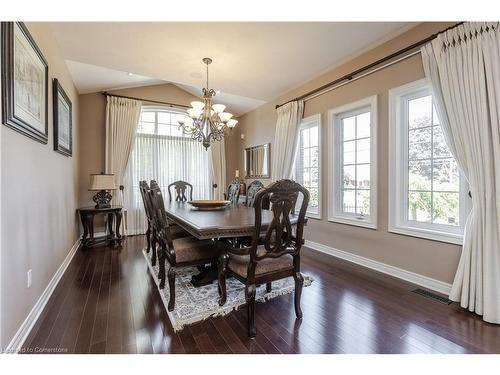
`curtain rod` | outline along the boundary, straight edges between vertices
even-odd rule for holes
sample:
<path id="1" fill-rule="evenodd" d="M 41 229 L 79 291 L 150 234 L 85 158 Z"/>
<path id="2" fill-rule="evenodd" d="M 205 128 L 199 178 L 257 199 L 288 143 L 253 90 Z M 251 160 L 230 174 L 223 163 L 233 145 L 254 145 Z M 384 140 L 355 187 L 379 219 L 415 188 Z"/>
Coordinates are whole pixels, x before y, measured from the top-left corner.
<path id="1" fill-rule="evenodd" d="M 110 96 L 129 99 L 138 100 L 151 103 L 162 104 L 171 107 L 183 108 L 184 109 L 190 108 L 190 106 L 173 103 L 153 100 L 136 97 L 126 96 L 114 94 L 112 94 L 104 91 L 100 93 L 105 96 Z"/>
<path id="2" fill-rule="evenodd" d="M 411 51 L 421 46 L 436 38 L 440 34 L 456 27 L 464 23 L 465 22 L 460 22 L 441 31 L 397 51 L 373 62 L 330 82 L 293 99 L 287 101 L 275 106 L 276 109 L 284 105 L 294 101 L 301 100 L 305 101 L 310 100 L 351 82 L 385 68 L 420 53 L 420 50 L 415 51 Z M 401 58 L 394 59 L 402 54 Z"/>

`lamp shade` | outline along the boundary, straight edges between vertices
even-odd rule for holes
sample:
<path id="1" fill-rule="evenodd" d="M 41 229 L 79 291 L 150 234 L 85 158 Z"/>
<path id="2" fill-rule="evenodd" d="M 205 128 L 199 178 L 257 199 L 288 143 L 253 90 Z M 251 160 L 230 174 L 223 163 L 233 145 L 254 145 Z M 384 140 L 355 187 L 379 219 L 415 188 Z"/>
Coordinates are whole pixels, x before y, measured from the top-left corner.
<path id="1" fill-rule="evenodd" d="M 117 189 L 114 178 L 114 174 L 91 174 L 90 186 L 89 190 L 93 191 L 106 190 L 115 190 Z"/>

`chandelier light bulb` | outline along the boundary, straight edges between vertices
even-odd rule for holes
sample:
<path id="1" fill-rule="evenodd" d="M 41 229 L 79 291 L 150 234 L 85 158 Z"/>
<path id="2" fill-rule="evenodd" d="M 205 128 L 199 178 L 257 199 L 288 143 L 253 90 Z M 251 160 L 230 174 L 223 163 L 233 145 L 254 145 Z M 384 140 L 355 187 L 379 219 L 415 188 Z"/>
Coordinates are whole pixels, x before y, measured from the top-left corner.
<path id="1" fill-rule="evenodd" d="M 191 118 L 196 119 L 201 115 L 202 111 L 201 109 L 192 108 L 188 108 L 190 109 L 187 109 L 187 112 Z"/>
<path id="2" fill-rule="evenodd" d="M 238 120 L 234 119 L 229 119 L 227 122 L 227 126 L 230 128 L 234 128 L 238 122 Z"/>
<path id="3" fill-rule="evenodd" d="M 225 123 L 229 120 L 231 119 L 232 115 L 232 114 L 227 112 L 223 112 L 219 114 L 219 117 L 221 121 Z"/>
<path id="4" fill-rule="evenodd" d="M 217 112 L 218 114 L 224 112 L 224 111 L 226 107 L 225 105 L 221 104 L 216 104 L 212 105 L 212 107 L 216 114 Z"/>
<path id="5" fill-rule="evenodd" d="M 204 107 L 204 103 L 200 101 L 194 101 L 189 104 L 193 107 L 193 108 L 202 111 Z"/>

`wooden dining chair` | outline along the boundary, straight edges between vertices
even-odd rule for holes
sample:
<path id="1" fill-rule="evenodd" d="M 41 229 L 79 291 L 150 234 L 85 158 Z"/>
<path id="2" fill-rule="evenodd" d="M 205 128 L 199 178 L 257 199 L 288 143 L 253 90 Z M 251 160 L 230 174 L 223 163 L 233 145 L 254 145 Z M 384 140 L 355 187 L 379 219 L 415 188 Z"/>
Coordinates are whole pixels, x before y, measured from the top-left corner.
<path id="1" fill-rule="evenodd" d="M 147 244 L 146 253 L 149 253 L 152 249 L 151 258 L 151 262 L 154 267 L 157 261 L 157 247 L 158 241 L 157 236 L 153 222 L 153 208 L 150 199 L 147 197 L 151 189 L 146 181 L 140 181 L 139 186 L 144 207 L 146 215 L 147 223 L 147 227 L 146 234 Z M 186 237 L 190 235 L 189 233 L 179 226 L 171 227 L 171 234 L 174 239 Z"/>
<path id="2" fill-rule="evenodd" d="M 250 207 L 254 207 L 255 197 L 258 191 L 265 187 L 264 186 L 262 182 L 258 180 L 253 180 L 249 185 L 247 189 L 245 203 L 246 206 Z"/>
<path id="3" fill-rule="evenodd" d="M 165 209 L 164 202 L 161 190 L 155 181 L 151 181 L 151 189 L 149 195 L 150 202 L 153 209 L 153 223 L 159 245 L 158 253 L 159 263 L 159 270 L 160 290 L 165 287 L 166 277 L 168 280 L 170 295 L 168 306 L 168 310 L 173 311 L 175 304 L 175 275 L 176 269 L 191 266 L 202 266 L 208 263 L 216 262 L 218 257 L 219 252 L 215 242 L 211 240 L 199 240 L 191 235 L 177 239 L 172 236 Z M 170 266 L 166 275 L 166 261 Z"/>
<path id="4" fill-rule="evenodd" d="M 152 263 L 153 267 L 156 263 L 156 238 L 153 227 L 153 223 L 152 210 L 150 206 L 150 201 L 148 195 L 150 189 L 146 181 L 139 181 L 139 187 L 145 211 L 147 222 L 146 238 L 147 242 L 146 252 L 149 253 L 152 247 L 153 250 Z"/>
<path id="5" fill-rule="evenodd" d="M 229 184 L 227 193 L 224 194 L 226 200 L 231 201 L 231 203 L 236 204 L 237 204 L 239 200 L 240 190 L 240 180 L 236 179 Z"/>
<path id="6" fill-rule="evenodd" d="M 231 276 L 245 284 L 245 292 L 248 320 L 248 337 L 255 337 L 255 301 L 256 287 L 266 283 L 266 289 L 270 292 L 271 282 L 291 276 L 295 281 L 295 312 L 298 319 L 302 318 L 302 312 L 300 306 L 300 300 L 303 283 L 303 277 L 300 272 L 300 251 L 303 244 L 303 233 L 306 211 L 309 201 L 309 192 L 302 185 L 290 180 L 280 180 L 258 191 L 254 202 L 255 222 L 251 245 L 247 247 L 237 248 L 226 242 L 218 241 L 222 251 L 218 261 L 219 305 L 224 305 L 227 299 L 226 288 L 226 277 Z M 266 231 L 262 243 L 261 236 L 262 204 L 266 197 L 269 197 L 273 219 Z M 303 196 L 294 234 L 290 218 L 299 194 Z"/>
<path id="7" fill-rule="evenodd" d="M 193 187 L 190 183 L 180 180 L 178 180 L 168 185 L 168 189 L 169 199 L 170 203 L 172 200 L 172 194 L 171 189 L 173 186 L 175 193 L 175 201 L 182 202 L 188 201 L 187 195 L 188 197 L 189 195 L 189 201 L 193 201 Z"/>

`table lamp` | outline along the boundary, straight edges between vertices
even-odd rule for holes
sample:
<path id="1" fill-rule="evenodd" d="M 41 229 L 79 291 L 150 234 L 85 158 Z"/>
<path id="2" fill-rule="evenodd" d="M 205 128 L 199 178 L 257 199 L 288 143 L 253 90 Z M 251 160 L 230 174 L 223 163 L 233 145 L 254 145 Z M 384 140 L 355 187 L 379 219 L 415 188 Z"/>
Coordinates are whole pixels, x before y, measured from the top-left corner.
<path id="1" fill-rule="evenodd" d="M 114 174 L 106 174 L 102 173 L 100 174 L 90 174 L 90 186 L 89 191 L 99 191 L 93 196 L 93 200 L 96 204 L 95 208 L 99 209 L 102 208 L 111 208 L 110 202 L 112 197 L 108 190 L 117 190 L 114 179 Z"/>

